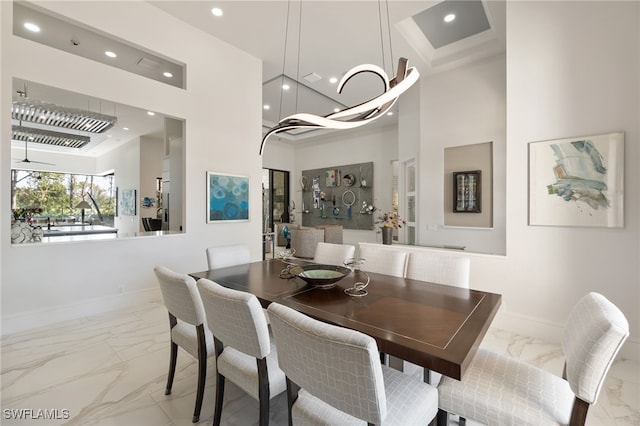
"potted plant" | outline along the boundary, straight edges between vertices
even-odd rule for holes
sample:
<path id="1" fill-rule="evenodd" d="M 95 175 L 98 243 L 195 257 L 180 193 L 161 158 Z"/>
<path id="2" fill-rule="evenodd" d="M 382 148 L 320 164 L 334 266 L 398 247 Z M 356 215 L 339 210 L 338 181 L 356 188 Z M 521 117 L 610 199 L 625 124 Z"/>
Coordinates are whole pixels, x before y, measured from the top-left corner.
<path id="1" fill-rule="evenodd" d="M 388 211 L 380 214 L 377 224 L 381 227 L 383 244 L 389 245 L 392 244 L 393 229 L 401 229 L 403 225 L 407 224 L 405 220 L 401 218 L 397 211 Z"/>

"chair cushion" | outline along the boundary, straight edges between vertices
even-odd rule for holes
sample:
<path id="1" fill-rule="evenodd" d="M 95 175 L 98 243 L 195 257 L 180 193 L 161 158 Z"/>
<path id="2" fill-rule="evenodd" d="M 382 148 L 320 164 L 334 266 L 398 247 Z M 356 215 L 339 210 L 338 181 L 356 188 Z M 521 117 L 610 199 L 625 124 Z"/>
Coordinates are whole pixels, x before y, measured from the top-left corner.
<path id="1" fill-rule="evenodd" d="M 231 347 L 225 347 L 222 353 L 217 360 L 217 368 L 219 373 L 237 385 L 256 400 L 259 400 L 258 375 L 256 358 L 241 352 Z M 267 358 L 267 367 L 269 378 L 270 399 L 286 390 L 286 380 L 284 372 L 279 368 L 277 356 L 277 350 L 272 340 L 271 345 L 271 351 Z"/>
<path id="2" fill-rule="evenodd" d="M 443 377 L 438 387 L 439 397 L 439 407 L 443 410 L 489 425 L 529 425 L 533 426 L 552 425 L 564 425 L 568 424 L 574 399 L 574 395 L 566 381 L 555 375 L 512 358 L 479 348 L 461 382 L 448 377 Z"/>
<path id="3" fill-rule="evenodd" d="M 196 326 L 194 326 L 185 322 L 178 320 L 177 324 L 171 330 L 171 341 L 181 347 L 197 359 L 198 357 L 198 343 Z M 213 335 L 205 324 L 204 332 L 205 330 L 205 340 L 207 348 L 207 357 L 213 356 L 215 352 L 213 340 Z"/>
<path id="4" fill-rule="evenodd" d="M 300 228 L 298 229 L 291 229 L 291 246 L 295 251 L 295 256 L 297 257 L 310 259 L 314 257 L 317 244 L 320 242 L 324 242 L 324 230 L 312 228 Z"/>
<path id="5" fill-rule="evenodd" d="M 343 266 L 346 259 L 354 257 L 355 250 L 355 246 L 351 245 L 336 244 L 323 242 L 318 242 L 314 254 L 314 263 Z"/>
<path id="6" fill-rule="evenodd" d="M 400 277 L 403 277 L 405 273 L 407 253 L 403 251 L 388 249 L 382 245 L 370 246 L 364 245 L 360 247 L 359 256 L 366 259 L 362 269 L 368 272 L 378 273 Z"/>
<path id="7" fill-rule="evenodd" d="M 407 278 L 466 288 L 469 288 L 470 270 L 470 258 L 465 256 L 449 255 L 439 253 L 412 251 L 408 255 L 406 275 Z"/>
<path id="8" fill-rule="evenodd" d="M 597 399 L 607 373 L 617 353 L 629 334 L 629 324 L 623 313 L 612 303 L 600 294 L 592 292 L 581 298 L 572 310 L 567 321 L 563 335 L 562 346 L 566 361 L 566 377 L 575 395 L 589 403 L 594 403 Z"/>
<path id="9" fill-rule="evenodd" d="M 426 425 L 434 418 L 437 412 L 437 390 L 415 378 L 382 365 L 385 390 L 387 401 L 387 414 L 381 425 Z M 335 408 L 319 399 L 302 389 L 293 407 L 292 415 L 294 424 L 317 425 L 366 425 L 365 421 L 358 419 Z"/>

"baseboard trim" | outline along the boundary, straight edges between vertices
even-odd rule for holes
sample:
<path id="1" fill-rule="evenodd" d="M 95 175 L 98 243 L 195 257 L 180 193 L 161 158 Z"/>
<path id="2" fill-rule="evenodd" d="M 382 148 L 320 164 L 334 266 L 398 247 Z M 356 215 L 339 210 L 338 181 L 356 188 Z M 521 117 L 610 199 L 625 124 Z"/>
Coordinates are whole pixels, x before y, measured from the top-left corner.
<path id="1" fill-rule="evenodd" d="M 161 294 L 158 288 L 150 288 L 125 293 L 118 295 L 85 300 L 70 304 L 51 307 L 3 317 L 0 327 L 0 336 L 6 336 L 59 322 L 77 319 L 102 313 L 124 309 L 146 303 L 162 302 Z"/>
<path id="2" fill-rule="evenodd" d="M 501 309 L 496 315 L 490 327 L 517 333 L 521 335 L 533 337 L 551 343 L 560 343 L 565 325 L 510 312 Z M 618 358 L 628 359 L 633 361 L 640 362 L 640 341 L 633 337 L 629 337 L 620 350 Z"/>

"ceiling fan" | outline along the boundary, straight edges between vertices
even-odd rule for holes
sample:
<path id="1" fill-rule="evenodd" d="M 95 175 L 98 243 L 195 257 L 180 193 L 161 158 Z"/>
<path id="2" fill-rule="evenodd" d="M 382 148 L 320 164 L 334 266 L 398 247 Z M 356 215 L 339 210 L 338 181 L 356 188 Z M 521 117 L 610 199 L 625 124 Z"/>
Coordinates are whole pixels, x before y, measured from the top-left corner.
<path id="1" fill-rule="evenodd" d="M 16 161 L 16 163 L 39 164 L 50 165 L 54 165 L 56 164 L 45 162 L 29 160 L 28 155 L 28 143 L 25 139 L 25 155 L 24 159 Z"/>

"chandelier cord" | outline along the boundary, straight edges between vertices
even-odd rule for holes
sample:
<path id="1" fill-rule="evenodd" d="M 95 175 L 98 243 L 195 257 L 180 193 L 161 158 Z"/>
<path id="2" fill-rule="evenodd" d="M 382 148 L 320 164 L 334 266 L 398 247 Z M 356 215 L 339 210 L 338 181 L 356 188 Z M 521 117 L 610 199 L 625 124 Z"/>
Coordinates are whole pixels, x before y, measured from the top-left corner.
<path id="1" fill-rule="evenodd" d="M 386 62 L 385 57 L 384 40 L 382 22 L 381 1 L 382 0 L 378 0 L 378 9 L 379 21 L 380 37 L 382 56 L 382 69 L 386 71 Z"/>
<path id="2" fill-rule="evenodd" d="M 295 108 L 295 112 L 298 113 L 298 95 L 300 82 L 299 84 L 300 57 L 301 35 L 302 8 L 303 2 L 300 0 L 299 18 L 298 35 L 298 44 L 297 59 L 296 82 Z"/>
<path id="3" fill-rule="evenodd" d="M 393 49 L 392 45 L 392 41 L 390 25 L 389 8 L 388 4 L 388 0 L 385 0 L 386 11 L 388 32 L 389 44 L 390 58 L 392 70 L 392 75 L 396 74 L 394 67 Z"/>
<path id="4" fill-rule="evenodd" d="M 283 95 L 283 91 L 282 86 L 284 85 L 285 77 L 285 71 L 286 57 L 288 40 L 289 20 L 290 8 L 291 0 L 287 1 L 287 11 L 285 27 L 284 51 L 283 56 L 282 75 L 280 93 L 280 100 L 278 114 L 278 122 L 282 119 Z"/>

